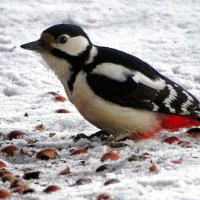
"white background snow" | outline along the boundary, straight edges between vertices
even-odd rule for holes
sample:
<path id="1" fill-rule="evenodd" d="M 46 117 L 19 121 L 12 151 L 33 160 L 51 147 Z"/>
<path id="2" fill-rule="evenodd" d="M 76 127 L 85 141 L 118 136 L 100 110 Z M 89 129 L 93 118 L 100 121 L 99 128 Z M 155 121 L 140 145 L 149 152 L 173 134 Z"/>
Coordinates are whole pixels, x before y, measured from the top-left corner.
<path id="1" fill-rule="evenodd" d="M 19 46 L 24 43 L 38 39 L 42 31 L 52 25 L 62 23 L 71 23 L 79 25 L 85 30 L 94 44 L 112 47 L 128 52 L 148 62 L 164 75 L 176 82 L 200 99 L 200 0 L 123 0 L 119 1 L 111 0 L 107 1 L 99 0 L 37 0 L 33 1 L 21 0 L 1 0 L 0 5 L 0 130 L 1 134 L 0 141 L 0 150 L 8 145 L 13 144 L 26 151 L 36 150 L 36 152 L 45 147 L 53 147 L 57 149 L 59 156 L 56 160 L 43 161 L 36 159 L 35 154 L 31 157 L 17 153 L 11 158 L 0 152 L 0 159 L 9 163 L 7 169 L 22 177 L 25 171 L 41 171 L 40 179 L 28 181 L 31 188 L 35 189 L 35 193 L 21 195 L 13 192 L 11 199 L 53 199 L 94 200 L 99 194 L 107 192 L 113 200 L 175 200 L 200 200 L 200 138 L 192 138 L 186 135 L 184 130 L 174 133 L 163 132 L 160 136 L 144 141 L 125 141 L 130 146 L 113 150 L 120 154 L 120 159 L 116 161 L 108 161 L 101 163 L 100 157 L 110 149 L 99 141 L 89 142 L 85 139 L 75 143 L 70 137 L 79 133 L 91 134 L 98 130 L 84 120 L 69 101 L 61 102 L 56 102 L 53 95 L 47 93 L 53 91 L 65 96 L 62 85 L 51 71 L 45 65 L 39 55 L 23 50 Z M 163 143 L 161 138 L 172 135 L 178 135 L 182 140 L 191 142 L 190 148 L 185 148 L 180 145 Z M 88 145 L 93 146 L 86 154 L 71 156 L 70 149 Z M 13 130 L 20 130 L 28 133 L 22 139 L 8 140 L 8 133 Z M 45 194 L 42 190 L 51 184 L 59 185 L 62 189 L 52 194 Z M 148 159 L 129 162 L 128 158 L 133 154 L 140 155 L 144 153 L 149 153 Z M 92 182 L 84 185 L 69 187 L 82 177 L 92 178 Z M 99 173 L 95 172 L 96 168 L 107 162 L 112 168 Z M 120 179 L 119 183 L 104 186 L 103 183 L 111 178 Z M 69 165 L 72 174 L 63 176 L 57 175 Z M 63 114 L 54 113 L 59 108 L 67 108 L 71 113 Z M 154 173 L 148 172 L 152 162 L 158 166 L 158 171 Z M 9 190 L 9 183 L 0 182 L 0 187 Z M 46 130 L 40 131 L 36 130 L 36 126 L 42 123 Z M 33 147 L 29 147 L 27 140 L 37 140 Z M 172 160 L 181 160 L 181 164 L 173 164 Z M 51 132 L 56 133 L 54 137 L 48 137 Z M 85 165 L 81 165 L 81 161 L 85 161 Z M 27 113 L 28 117 L 23 116 Z"/>

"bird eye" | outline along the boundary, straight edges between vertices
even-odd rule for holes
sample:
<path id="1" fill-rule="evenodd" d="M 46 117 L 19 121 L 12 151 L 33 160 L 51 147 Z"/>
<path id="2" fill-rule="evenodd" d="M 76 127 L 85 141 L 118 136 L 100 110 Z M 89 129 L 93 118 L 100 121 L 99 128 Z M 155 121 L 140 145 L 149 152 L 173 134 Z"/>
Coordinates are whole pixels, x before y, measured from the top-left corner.
<path id="1" fill-rule="evenodd" d="M 62 36 L 58 38 L 58 43 L 63 44 L 67 42 L 67 37 L 63 36 Z"/>

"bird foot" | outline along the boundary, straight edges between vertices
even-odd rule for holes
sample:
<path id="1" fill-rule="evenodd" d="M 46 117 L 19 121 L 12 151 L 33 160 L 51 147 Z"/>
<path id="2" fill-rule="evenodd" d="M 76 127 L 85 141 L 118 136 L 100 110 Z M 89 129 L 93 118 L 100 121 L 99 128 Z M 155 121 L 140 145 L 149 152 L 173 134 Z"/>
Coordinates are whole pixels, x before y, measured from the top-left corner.
<path id="1" fill-rule="evenodd" d="M 93 141 L 95 137 L 100 138 L 102 142 L 103 141 L 109 141 L 113 140 L 114 136 L 111 134 L 105 131 L 101 131 L 103 130 L 99 131 L 93 134 L 88 136 L 82 133 L 78 134 L 77 135 L 72 137 L 73 141 L 76 142 L 77 142 L 81 139 L 86 139 L 90 141 Z"/>

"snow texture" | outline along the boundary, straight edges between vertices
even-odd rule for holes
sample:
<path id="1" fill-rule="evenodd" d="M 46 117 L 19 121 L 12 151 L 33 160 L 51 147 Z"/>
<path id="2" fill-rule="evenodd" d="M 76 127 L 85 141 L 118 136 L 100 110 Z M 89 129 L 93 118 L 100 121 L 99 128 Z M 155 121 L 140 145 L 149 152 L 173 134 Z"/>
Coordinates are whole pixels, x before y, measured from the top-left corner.
<path id="1" fill-rule="evenodd" d="M 90 135 L 98 130 L 84 120 L 69 101 L 61 102 L 55 101 L 54 96 L 47 92 L 56 92 L 65 96 L 64 89 L 52 71 L 47 68 L 39 55 L 23 50 L 19 46 L 24 43 L 38 39 L 42 31 L 52 25 L 62 23 L 72 23 L 81 26 L 89 36 L 92 42 L 97 45 L 113 47 L 125 51 L 134 55 L 154 66 L 159 72 L 176 82 L 200 99 L 200 21 L 200 0 L 194 0 L 124 0 L 118 1 L 112 0 L 108 1 L 90 0 L 37 0 L 33 1 L 21 0 L 2 0 L 0 4 L 0 126 L 0 150 L 10 144 L 14 144 L 24 151 L 33 152 L 33 157 L 18 152 L 11 158 L 0 152 L 0 158 L 8 163 L 7 169 L 21 177 L 28 171 L 41 171 L 40 180 L 32 179 L 28 181 L 31 188 L 35 189 L 35 193 L 30 193 L 22 195 L 13 192 L 11 199 L 51 199 L 62 200 L 66 199 L 81 200 L 95 200 L 98 195 L 107 192 L 113 200 L 200 200 L 200 138 L 192 138 L 186 135 L 184 129 L 174 133 L 163 132 L 157 137 L 142 141 L 125 141 L 129 146 L 113 150 L 119 153 L 120 159 L 116 161 L 106 161 L 102 163 L 100 159 L 102 155 L 111 150 L 97 139 L 92 142 L 82 139 L 75 144 L 70 137 L 81 132 Z M 57 149 L 59 156 L 54 160 L 43 161 L 36 158 L 34 153 L 45 147 L 53 147 Z M 163 137 L 177 135 L 184 141 L 189 141 L 190 145 L 167 144 L 162 142 Z M 19 139 L 8 140 L 8 133 L 13 130 L 20 130 L 26 132 L 26 135 Z M 42 191 L 50 184 L 59 185 L 62 189 L 57 192 L 46 194 Z M 70 156 L 71 150 L 86 146 L 90 146 L 88 153 Z M 91 183 L 78 186 L 72 186 L 78 179 L 83 177 L 92 179 Z M 141 155 L 146 155 L 146 159 L 141 159 L 134 161 L 127 161 L 132 154 Z M 110 168 L 102 172 L 95 172 L 96 168 L 107 162 Z M 102 184 L 110 178 L 117 178 L 120 182 L 106 186 Z M 71 170 L 71 175 L 57 175 L 68 166 Z M 59 114 L 54 111 L 61 108 L 67 108 L 71 113 Z M 153 162 L 158 166 L 158 171 L 153 174 L 149 169 Z M 0 187 L 9 190 L 9 183 L 0 182 Z M 36 130 L 36 126 L 42 123 L 45 131 Z M 173 160 L 180 160 L 181 164 L 174 164 Z M 54 137 L 49 137 L 49 133 L 55 133 Z"/>

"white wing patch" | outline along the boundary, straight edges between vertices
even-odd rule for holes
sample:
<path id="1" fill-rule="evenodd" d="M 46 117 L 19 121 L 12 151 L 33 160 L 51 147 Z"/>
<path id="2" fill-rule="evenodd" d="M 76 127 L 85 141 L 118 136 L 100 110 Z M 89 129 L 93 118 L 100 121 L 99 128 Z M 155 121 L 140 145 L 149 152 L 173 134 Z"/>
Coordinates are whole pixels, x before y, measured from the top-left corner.
<path id="1" fill-rule="evenodd" d="M 111 79 L 112 79 L 122 82 L 127 80 L 127 75 L 130 75 L 131 73 L 131 71 L 130 70 L 126 68 L 121 65 L 119 65 L 111 63 L 102 63 L 104 64 L 97 65 L 95 69 L 92 72 L 92 73 L 97 74 L 103 75 L 110 78 Z"/>
<path id="2" fill-rule="evenodd" d="M 147 86 L 157 90 L 163 90 L 166 86 L 166 82 L 163 80 L 159 78 L 155 79 L 151 79 L 139 72 L 133 71 L 126 68 L 121 65 L 119 65 L 111 63 L 102 63 L 104 64 L 97 65 L 97 67 L 91 72 L 93 73 L 100 74 L 115 80 L 122 82 L 127 80 L 127 76 L 130 75 L 128 76 L 132 75 L 132 79 L 137 83 L 141 83 Z"/>
<path id="3" fill-rule="evenodd" d="M 147 86 L 157 90 L 163 90 L 166 86 L 166 85 L 165 81 L 159 78 L 155 79 L 151 79 L 139 72 L 133 72 L 134 76 L 132 77 L 135 82 L 137 83 L 141 83 Z"/>
<path id="4" fill-rule="evenodd" d="M 168 109 L 169 107 L 169 109 L 171 113 L 175 113 L 177 111 L 175 109 L 170 106 L 170 105 L 174 99 L 175 100 L 178 96 L 176 90 L 169 84 L 167 84 L 167 86 L 169 90 L 170 94 L 169 92 L 169 95 L 163 102 Z"/>

